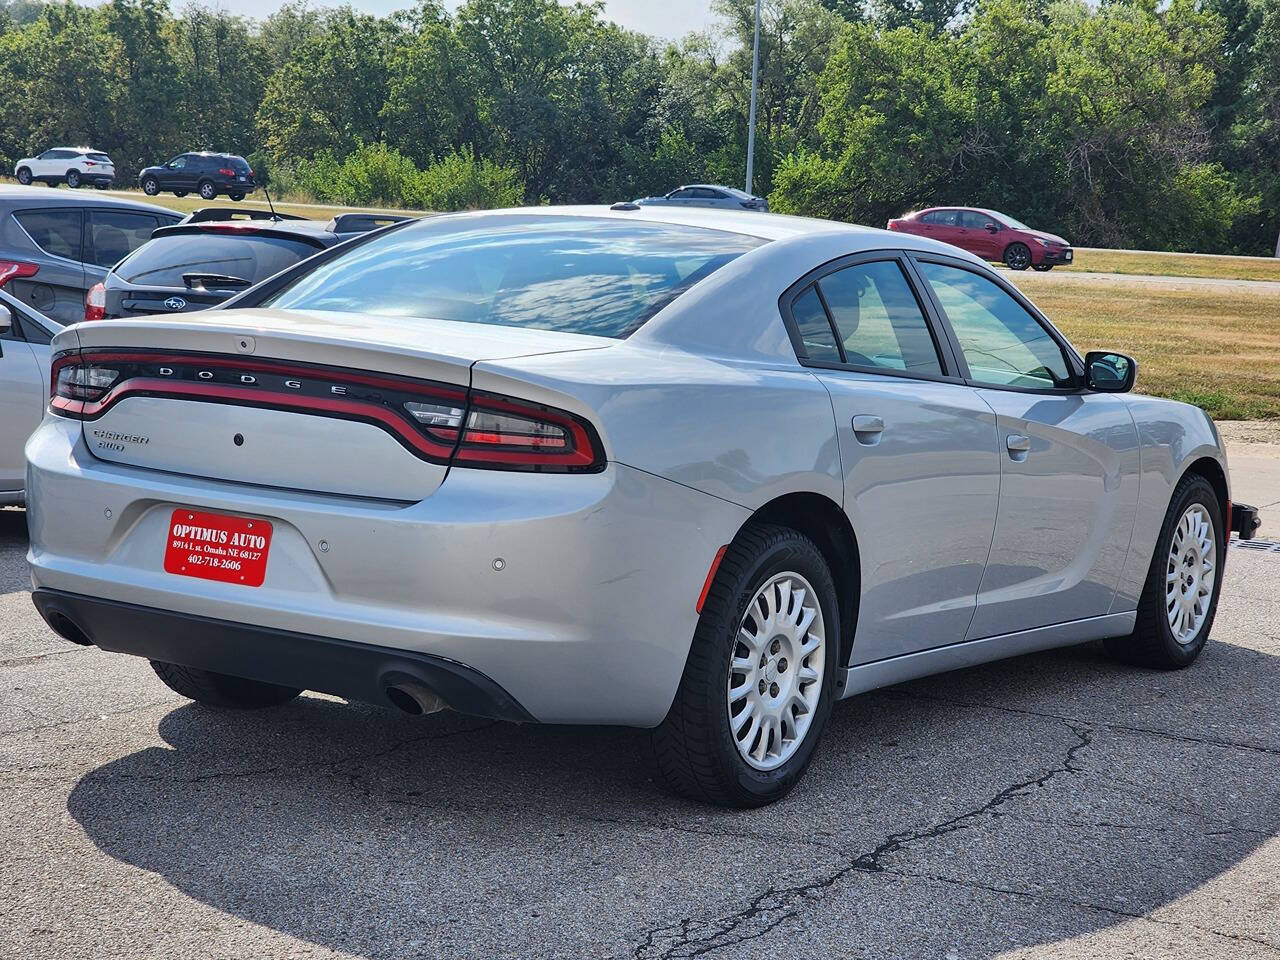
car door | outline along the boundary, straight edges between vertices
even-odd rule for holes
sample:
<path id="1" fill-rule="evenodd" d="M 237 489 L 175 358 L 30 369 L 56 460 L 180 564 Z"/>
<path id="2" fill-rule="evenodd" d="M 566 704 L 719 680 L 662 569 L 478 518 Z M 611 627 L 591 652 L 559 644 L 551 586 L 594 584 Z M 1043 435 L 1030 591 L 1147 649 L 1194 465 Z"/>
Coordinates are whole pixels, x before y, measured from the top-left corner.
<path id="1" fill-rule="evenodd" d="M 995 534 L 969 636 L 972 640 L 1107 614 L 1128 552 L 1136 512 L 1139 477 L 1139 443 L 1136 427 L 1122 396 L 1084 390 L 1081 366 L 1065 342 L 1017 291 L 984 267 L 919 255 L 915 258 L 942 315 L 967 380 L 995 413 L 999 432 L 1001 485 Z"/>
<path id="2" fill-rule="evenodd" d="M 782 300 L 798 355 L 831 393 L 845 484 L 845 510 L 855 531 L 860 551 L 861 596 L 852 663 L 865 663 L 963 640 L 972 617 L 995 524 L 1000 472 L 995 414 L 957 374 L 949 345 L 935 336 L 916 290 L 909 262 L 892 252 L 847 258 L 806 277 Z"/>
<path id="3" fill-rule="evenodd" d="M 988 228 L 995 225 L 991 218 L 976 211 L 960 211 L 960 221 L 965 235 L 965 249 L 978 256 L 990 261 L 1000 259 L 996 252 L 995 234 Z"/>
<path id="4" fill-rule="evenodd" d="M 47 374 L 49 355 L 48 332 L 34 322 L 24 323 L 22 313 L 7 300 L 0 298 L 0 304 L 9 309 L 12 315 L 10 329 L 0 331 L 0 502 L 13 499 L 22 491 L 25 480 L 25 460 L 23 449 L 27 439 L 41 421 L 48 398 Z M 36 343 L 28 342 L 28 324 L 31 337 Z"/>
<path id="5" fill-rule="evenodd" d="M 37 273 L 29 277 L 12 279 L 5 286 L 6 290 L 38 311 L 62 323 L 71 323 L 83 318 L 85 292 L 87 288 L 83 263 L 83 211 L 79 208 L 59 205 L 13 211 L 12 217 L 33 249 L 29 259 L 39 267 Z"/>
<path id="6" fill-rule="evenodd" d="M 187 155 L 179 155 L 166 164 L 160 177 L 160 187 L 165 190 L 190 190 L 194 183 L 191 168 L 191 158 Z"/>
<path id="7" fill-rule="evenodd" d="M 56 164 L 55 158 L 59 151 L 55 150 L 47 150 L 42 153 L 33 159 L 30 166 L 33 178 L 41 178 L 53 175 L 53 170 Z"/>

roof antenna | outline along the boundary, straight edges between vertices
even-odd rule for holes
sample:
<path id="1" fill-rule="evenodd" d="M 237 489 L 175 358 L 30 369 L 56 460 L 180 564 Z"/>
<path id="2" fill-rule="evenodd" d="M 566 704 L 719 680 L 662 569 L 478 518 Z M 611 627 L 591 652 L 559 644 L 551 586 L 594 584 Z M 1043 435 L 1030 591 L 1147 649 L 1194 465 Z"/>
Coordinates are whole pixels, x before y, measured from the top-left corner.
<path id="1" fill-rule="evenodd" d="M 280 217 L 276 212 L 266 183 L 264 182 L 259 185 L 261 185 L 268 203 L 272 215 L 272 219 L 276 221 L 281 221 Z"/>

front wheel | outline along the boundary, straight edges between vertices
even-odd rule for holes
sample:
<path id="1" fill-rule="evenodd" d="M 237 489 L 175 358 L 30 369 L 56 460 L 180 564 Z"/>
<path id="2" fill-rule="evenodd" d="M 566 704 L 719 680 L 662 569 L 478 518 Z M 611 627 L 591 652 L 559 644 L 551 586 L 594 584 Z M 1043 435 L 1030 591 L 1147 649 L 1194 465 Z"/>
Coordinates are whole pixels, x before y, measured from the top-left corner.
<path id="1" fill-rule="evenodd" d="M 824 557 L 810 539 L 789 528 L 753 523 L 739 533 L 724 555 L 700 616 L 678 691 L 666 718 L 651 736 L 657 770 L 673 790 L 692 798 L 724 806 L 755 807 L 779 800 L 792 789 L 806 769 L 831 709 L 838 663 L 839 613 L 833 579 Z"/>
<path id="2" fill-rule="evenodd" d="M 169 688 L 183 696 L 209 706 L 230 709 L 257 709 L 281 705 L 297 697 L 302 690 L 153 660 L 151 664 L 156 674 Z"/>
<path id="3" fill-rule="evenodd" d="M 243 200 L 246 194 L 240 193 L 232 193 L 228 195 L 233 202 L 238 202 Z"/>
<path id="4" fill-rule="evenodd" d="M 20 185 L 28 186 L 32 183 L 33 179 L 31 172 L 29 168 L 23 167 L 17 171 L 17 179 Z"/>
<path id="5" fill-rule="evenodd" d="M 1019 271 L 1027 269 L 1031 264 L 1031 251 L 1024 243 L 1016 242 L 1009 245 L 1005 250 L 1003 259 L 1005 264 L 1012 270 Z"/>
<path id="6" fill-rule="evenodd" d="M 1175 490 L 1155 548 L 1153 559 L 1139 602 L 1134 632 L 1129 636 L 1105 641 L 1108 653 L 1130 664 L 1160 669 L 1182 669 L 1195 661 L 1206 643 L 1213 622 L 1221 586 L 1220 568 L 1227 541 L 1220 502 L 1211 484 L 1198 474 L 1184 477 Z"/>
<path id="7" fill-rule="evenodd" d="M 1053 268 L 1053 264 L 1042 263 L 1033 265 L 1032 269 L 1037 272 L 1048 272 Z"/>
<path id="8" fill-rule="evenodd" d="M 189 193 L 185 190 L 175 190 L 174 193 L 175 197 L 181 198 L 184 197 Z"/>
<path id="9" fill-rule="evenodd" d="M 215 185 L 209 181 L 204 181 L 199 184 L 198 191 L 201 198 L 207 201 L 215 200 L 217 193 Z"/>
<path id="10" fill-rule="evenodd" d="M 78 170 L 72 169 L 66 172 L 65 181 L 68 187 L 72 189 L 78 189 L 81 185 L 81 176 Z"/>
<path id="11" fill-rule="evenodd" d="M 156 196 L 160 192 L 158 182 L 154 177 L 148 177 L 143 180 L 141 185 L 144 193 L 149 196 Z"/>

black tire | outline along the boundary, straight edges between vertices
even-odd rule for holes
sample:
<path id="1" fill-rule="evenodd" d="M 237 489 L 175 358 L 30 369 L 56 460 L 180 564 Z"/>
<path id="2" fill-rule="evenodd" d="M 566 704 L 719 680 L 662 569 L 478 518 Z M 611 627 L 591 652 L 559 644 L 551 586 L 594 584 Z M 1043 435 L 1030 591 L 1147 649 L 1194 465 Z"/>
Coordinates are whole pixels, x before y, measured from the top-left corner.
<path id="1" fill-rule="evenodd" d="M 1106 640 L 1103 645 L 1110 655 L 1129 664 L 1163 670 L 1182 669 L 1192 664 L 1200 655 L 1211 631 L 1221 588 L 1221 574 L 1227 539 L 1222 513 L 1222 506 L 1211 484 L 1199 474 L 1191 474 L 1184 477 L 1175 489 L 1157 541 L 1150 569 L 1139 602 L 1134 632 L 1128 636 Z M 1205 620 L 1191 642 L 1179 643 L 1169 623 L 1166 604 L 1166 576 L 1170 573 L 1169 560 L 1175 533 L 1183 517 L 1193 504 L 1203 505 L 1212 525 L 1216 552 L 1214 581 Z"/>
<path id="2" fill-rule="evenodd" d="M 185 190 L 174 190 L 174 196 L 180 198 L 185 197 L 189 192 Z"/>
<path id="3" fill-rule="evenodd" d="M 18 169 L 16 176 L 19 184 L 26 186 L 31 184 L 33 179 L 30 169 L 25 167 L 22 167 Z"/>
<path id="4" fill-rule="evenodd" d="M 103 181 L 99 181 L 94 184 L 95 188 L 99 190 L 107 190 L 110 186 L 109 182 Z"/>
<path id="5" fill-rule="evenodd" d="M 788 527 L 751 523 L 741 531 L 725 553 L 703 607 L 677 693 L 664 721 L 650 736 L 656 771 L 671 789 L 689 798 L 723 806 L 756 807 L 779 800 L 795 786 L 808 764 L 828 718 L 834 698 L 840 631 L 839 611 L 834 583 L 827 562 L 812 541 Z M 763 772 L 749 765 L 740 754 L 730 727 L 726 684 L 741 622 L 758 590 L 773 576 L 782 572 L 797 572 L 811 584 L 819 602 L 826 631 L 825 663 L 819 697 L 811 723 L 792 757 L 774 769 Z"/>
<path id="6" fill-rule="evenodd" d="M 245 198 L 245 194 L 241 193 L 230 193 L 229 197 L 233 202 L 237 202 L 241 201 Z"/>
<path id="7" fill-rule="evenodd" d="M 141 184 L 143 192 L 149 196 L 157 196 L 160 191 L 158 181 L 153 177 L 145 177 Z"/>
<path id="8" fill-rule="evenodd" d="M 209 706 L 228 709 L 258 709 L 282 705 L 297 697 L 302 690 L 152 660 L 151 664 L 156 674 L 169 688 L 183 696 Z"/>
<path id="9" fill-rule="evenodd" d="M 1037 272 L 1048 272 L 1053 268 L 1053 264 L 1041 263 L 1043 264 L 1034 264 L 1031 268 Z"/>
<path id="10" fill-rule="evenodd" d="M 217 196 L 217 187 L 210 181 L 206 180 L 200 182 L 198 186 L 198 191 L 201 198 L 207 201 L 213 201 Z"/>
<path id="11" fill-rule="evenodd" d="M 1024 270 L 1031 265 L 1031 253 L 1029 248 L 1021 242 L 1013 242 L 1004 250 L 1003 261 L 1006 266 L 1013 270 L 1018 271 Z"/>
<path id="12" fill-rule="evenodd" d="M 72 169 L 67 171 L 65 177 L 65 181 L 68 187 L 72 189 L 78 189 L 82 183 L 81 175 L 79 171 Z"/>

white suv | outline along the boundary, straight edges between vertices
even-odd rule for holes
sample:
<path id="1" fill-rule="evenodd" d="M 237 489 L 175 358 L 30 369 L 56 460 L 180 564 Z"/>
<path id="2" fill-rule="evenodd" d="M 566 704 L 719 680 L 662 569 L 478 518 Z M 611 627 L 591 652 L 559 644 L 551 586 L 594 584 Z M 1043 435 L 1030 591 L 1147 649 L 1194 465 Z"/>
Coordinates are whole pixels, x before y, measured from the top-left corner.
<path id="1" fill-rule="evenodd" d="M 104 153 L 87 148 L 63 148 L 48 149 L 38 156 L 19 160 L 15 165 L 15 176 L 21 184 L 28 185 L 35 181 L 42 181 L 52 186 L 64 181 L 70 188 L 77 188 L 84 184 L 91 184 L 99 189 L 107 189 L 114 180 L 115 168 L 110 158 Z"/>

